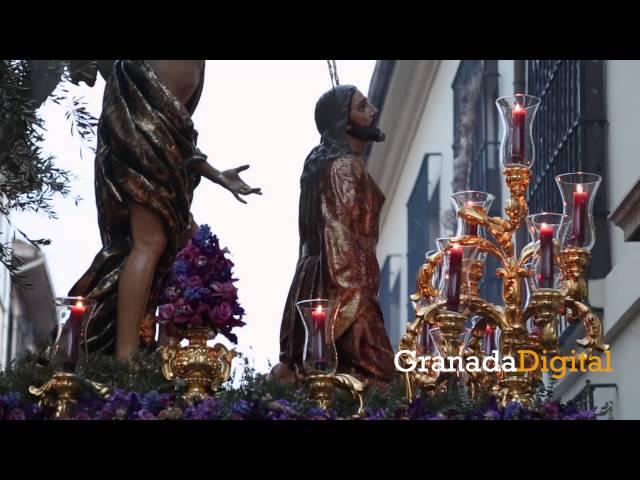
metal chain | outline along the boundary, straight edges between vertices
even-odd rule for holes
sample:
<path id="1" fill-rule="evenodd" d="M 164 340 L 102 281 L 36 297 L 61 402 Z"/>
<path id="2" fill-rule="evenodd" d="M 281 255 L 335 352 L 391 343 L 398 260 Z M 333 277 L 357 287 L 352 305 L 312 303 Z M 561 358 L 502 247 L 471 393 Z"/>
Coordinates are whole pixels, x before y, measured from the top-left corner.
<path id="1" fill-rule="evenodd" d="M 334 88 L 338 85 L 339 85 L 339 79 L 337 71 L 336 61 L 334 60 L 327 60 L 327 62 L 331 79 L 332 85 L 333 89 Z"/>

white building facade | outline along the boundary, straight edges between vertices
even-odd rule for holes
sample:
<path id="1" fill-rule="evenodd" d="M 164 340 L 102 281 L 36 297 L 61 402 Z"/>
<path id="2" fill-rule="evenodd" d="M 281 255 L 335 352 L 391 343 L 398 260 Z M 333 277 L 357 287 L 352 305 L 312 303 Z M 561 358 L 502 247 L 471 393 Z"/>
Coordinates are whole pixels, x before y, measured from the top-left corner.
<path id="1" fill-rule="evenodd" d="M 527 61 L 527 93 L 543 98 L 535 123 L 536 157 L 529 194 L 530 212 L 561 211 L 562 207 L 554 179 L 557 174 L 580 170 L 603 175 L 595 206 L 597 237 L 590 270 L 589 301 L 604 322 L 606 342 L 611 345 L 612 373 L 572 373 L 556 384 L 556 395 L 566 402 L 578 396 L 591 397 L 596 407 L 612 400 L 614 419 L 640 419 L 640 385 L 636 365 L 640 364 L 640 249 L 640 163 L 635 157 L 640 150 L 640 124 L 635 117 L 640 108 L 640 94 L 634 86 L 640 82 L 640 61 Z M 429 60 L 421 61 L 379 61 L 368 93 L 372 102 L 381 107 L 380 126 L 387 135 L 387 142 L 373 146 L 368 158 L 368 169 L 387 197 L 381 217 L 378 256 L 381 267 L 381 302 L 385 315 L 385 324 L 395 349 L 408 321 L 413 320 L 409 297 L 415 290 L 415 277 L 427 251 L 435 249 L 435 238 L 450 236 L 455 227 L 451 217 L 451 193 L 465 189 L 485 190 L 497 196 L 489 213 L 501 216 L 507 195 L 498 157 L 502 128 L 495 102 L 498 97 L 513 94 L 514 62 L 510 60 Z M 500 282 L 492 276 L 496 265 L 487 265 L 482 295 L 491 300 L 500 301 Z M 583 329 L 580 325 L 562 331 L 563 350 L 570 352 Z M 519 237 L 521 245 L 529 239 Z"/>

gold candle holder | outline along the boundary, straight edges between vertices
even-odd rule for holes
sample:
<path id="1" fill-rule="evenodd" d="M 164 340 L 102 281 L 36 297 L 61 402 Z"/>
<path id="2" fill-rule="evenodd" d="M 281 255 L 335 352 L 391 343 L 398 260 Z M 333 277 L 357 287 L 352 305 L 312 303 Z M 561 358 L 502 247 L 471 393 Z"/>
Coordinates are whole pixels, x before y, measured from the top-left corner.
<path id="1" fill-rule="evenodd" d="M 54 418 L 68 418 L 74 414 L 78 400 L 82 392 L 86 391 L 101 398 L 106 400 L 110 394 L 110 389 L 104 385 L 94 382 L 74 373 L 66 372 L 56 372 L 49 381 L 40 387 L 30 386 L 29 392 L 40 399 L 38 403 L 41 408 L 50 409 L 54 409 Z"/>
<path id="2" fill-rule="evenodd" d="M 461 297 L 462 313 L 448 312 L 434 302 L 440 293 L 433 288 L 432 280 L 441 259 L 450 247 L 429 257 L 418 273 L 416 291 L 410 298 L 419 307 L 416 311 L 416 321 L 409 325 L 400 343 L 401 349 L 415 351 L 417 334 L 424 320 L 440 328 L 444 339 L 446 356 L 459 355 L 460 342 L 459 337 L 468 314 L 476 315 L 502 331 L 499 348 L 501 355 L 519 358 L 519 352 L 526 350 L 553 353 L 558 351 L 556 331 L 559 316 L 566 315 L 570 322 L 583 321 L 588 334 L 577 342 L 591 354 L 592 350 L 605 351 L 610 347 L 603 342 L 603 330 L 601 321 L 583 301 L 588 296 L 584 275 L 591 257 L 587 248 L 571 247 L 559 250 L 554 244 L 553 256 L 561 267 L 563 276 L 562 289 L 540 288 L 532 292 L 531 299 L 525 309 L 522 305 L 522 284 L 532 273 L 528 265 L 536 250 L 535 245 L 528 245 L 516 258 L 513 237 L 528 213 L 526 193 L 531 173 L 527 167 L 519 165 L 509 165 L 503 171 L 511 196 L 504 207 L 507 218 L 489 217 L 487 213 L 468 207 L 459 208 L 458 215 L 467 222 L 484 226 L 494 239 L 495 243 L 473 236 L 463 236 L 450 239 L 450 244 L 456 243 L 462 246 L 477 246 L 479 251 L 495 256 L 501 264 L 496 273 L 503 283 L 502 295 L 504 304 L 500 306 L 493 305 L 479 297 L 478 286 L 482 273 L 480 265 L 471 265 L 468 273 L 469 285 Z M 542 379 L 538 371 L 519 371 L 512 372 L 483 373 L 479 375 L 468 375 L 468 384 L 474 396 L 482 389 L 490 388 L 498 397 L 502 405 L 514 401 L 531 406 L 536 383 Z M 409 372 L 405 374 L 407 397 L 411 399 L 417 390 L 432 390 L 438 381 L 432 376 Z M 478 351 L 480 331 L 473 333 L 464 356 Z M 541 333 L 536 336 L 529 335 L 526 325 L 531 318 Z M 405 355 L 400 357 L 400 365 L 406 365 L 412 360 Z M 526 359 L 524 367 L 530 367 L 530 359 Z"/>
<path id="3" fill-rule="evenodd" d="M 178 344 L 160 347 L 162 362 L 162 372 L 165 378 L 170 381 L 180 378 L 186 382 L 186 391 L 183 396 L 189 402 L 203 398 L 216 392 L 224 382 L 230 378 L 232 361 L 236 353 L 232 350 L 228 350 L 222 343 L 211 347 L 206 344 L 209 337 L 209 327 L 187 329 L 183 334 L 189 343 L 185 347 Z"/>

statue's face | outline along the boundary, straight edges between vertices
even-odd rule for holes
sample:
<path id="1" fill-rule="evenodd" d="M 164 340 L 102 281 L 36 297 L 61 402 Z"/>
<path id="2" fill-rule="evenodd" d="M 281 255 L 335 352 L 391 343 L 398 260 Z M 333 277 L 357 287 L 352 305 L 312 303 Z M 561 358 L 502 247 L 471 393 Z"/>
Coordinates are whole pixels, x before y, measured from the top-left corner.
<path id="1" fill-rule="evenodd" d="M 369 103 L 368 99 L 357 89 L 352 98 L 350 118 L 353 123 L 363 127 L 369 127 L 373 126 L 377 118 L 378 113 L 378 109 Z"/>

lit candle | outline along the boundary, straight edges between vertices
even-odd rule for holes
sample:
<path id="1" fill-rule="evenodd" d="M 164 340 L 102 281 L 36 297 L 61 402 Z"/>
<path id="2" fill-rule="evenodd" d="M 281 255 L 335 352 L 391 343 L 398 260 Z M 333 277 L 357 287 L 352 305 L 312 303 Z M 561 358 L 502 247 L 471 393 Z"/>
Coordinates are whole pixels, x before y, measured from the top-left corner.
<path id="1" fill-rule="evenodd" d="M 581 184 L 577 184 L 576 190 L 573 194 L 573 207 L 572 230 L 572 238 L 573 244 L 580 247 L 584 245 L 586 224 L 587 218 L 586 216 L 587 212 L 588 192 L 584 191 Z"/>
<path id="2" fill-rule="evenodd" d="M 467 222 L 469 235 L 476 236 L 478 235 L 478 225 L 470 222 Z M 473 202 L 469 201 L 466 201 L 468 202 L 465 202 L 465 207 L 470 208 L 474 208 Z"/>
<path id="3" fill-rule="evenodd" d="M 326 319 L 326 313 L 320 304 L 312 312 L 312 318 L 314 322 L 314 325 L 316 328 L 320 326 L 324 326 L 324 323 Z"/>
<path id="4" fill-rule="evenodd" d="M 539 284 L 541 288 L 553 288 L 553 267 L 554 263 L 553 254 L 553 228 L 544 223 L 542 223 L 540 230 L 540 263 Z"/>
<path id="5" fill-rule="evenodd" d="M 325 352 L 325 347 L 326 339 L 325 332 L 326 312 L 320 304 L 311 312 L 313 323 L 313 330 L 312 334 L 314 338 L 312 343 L 314 352 L 314 357 L 313 361 L 314 367 L 318 370 L 324 371 L 326 369 Z"/>
<path id="6" fill-rule="evenodd" d="M 86 309 L 81 300 L 78 300 L 75 305 L 72 305 L 70 311 L 70 316 L 67 322 L 66 350 L 63 365 L 63 370 L 66 372 L 75 372 L 75 368 L 78 361 L 79 347 L 79 341 L 82 327 L 82 323 L 86 310 Z"/>
<path id="7" fill-rule="evenodd" d="M 449 251 L 449 266 L 447 290 L 447 309 L 451 311 L 458 311 L 460 300 L 460 293 L 461 275 L 463 252 L 462 247 L 455 243 Z"/>
<path id="8" fill-rule="evenodd" d="M 523 163 L 525 159 L 526 120 L 527 113 L 526 109 L 522 108 L 519 103 L 516 103 L 514 110 L 512 112 L 512 126 L 513 130 L 512 141 L 512 163 Z"/>
<path id="9" fill-rule="evenodd" d="M 495 337 L 495 330 L 488 324 L 485 329 L 485 354 L 489 357 L 496 348 Z"/>

